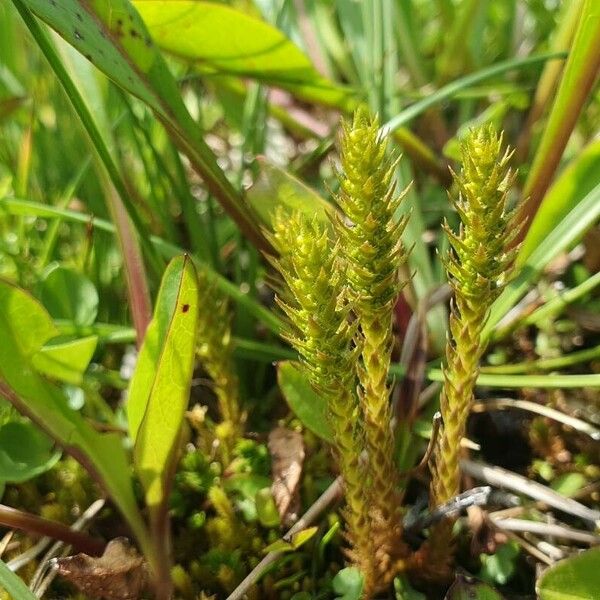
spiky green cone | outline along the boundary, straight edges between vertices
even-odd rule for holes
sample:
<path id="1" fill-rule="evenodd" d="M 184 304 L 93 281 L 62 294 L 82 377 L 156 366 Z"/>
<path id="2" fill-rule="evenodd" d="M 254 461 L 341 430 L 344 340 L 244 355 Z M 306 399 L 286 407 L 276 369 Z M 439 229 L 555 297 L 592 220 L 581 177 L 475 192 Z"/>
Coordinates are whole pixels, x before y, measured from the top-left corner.
<path id="1" fill-rule="evenodd" d="M 379 121 L 370 117 L 366 109 L 358 109 L 352 122 L 344 124 L 341 146 L 342 172 L 340 176 L 340 191 L 337 201 L 345 216 L 334 219 L 347 267 L 349 294 L 363 340 L 361 355 L 362 364 L 358 371 L 360 383 L 360 398 L 369 457 L 369 468 L 374 538 L 377 551 L 378 569 L 384 584 L 389 583 L 402 566 L 402 559 L 406 554 L 402 539 L 399 486 L 399 475 L 394 458 L 395 449 L 388 379 L 393 344 L 392 329 L 393 309 L 404 283 L 400 281 L 399 270 L 408 257 L 401 239 L 407 219 L 396 219 L 396 213 L 403 196 L 395 194 L 393 179 L 395 163 L 386 153 L 386 142 L 379 134 Z"/>
<path id="2" fill-rule="evenodd" d="M 203 271 L 198 270 L 199 284 L 202 295 L 202 301 L 199 308 L 197 354 L 201 363 L 213 382 L 221 419 L 221 423 L 217 427 L 217 434 L 223 446 L 224 461 L 228 463 L 234 445 L 243 433 L 245 417 L 240 407 L 239 384 L 234 365 L 231 326 L 232 316 L 227 299 Z"/>
<path id="3" fill-rule="evenodd" d="M 333 431 L 338 464 L 344 481 L 346 504 L 344 514 L 350 546 L 348 553 L 351 560 L 362 571 L 365 581 L 364 597 L 369 599 L 375 583 L 373 556 L 374 551 L 370 528 L 368 499 L 365 486 L 365 471 L 360 459 L 364 444 L 360 424 L 357 394 L 356 364 L 358 349 L 355 345 L 356 328 L 349 323 L 344 280 L 344 269 L 339 257 L 339 246 L 330 244 L 327 229 L 316 219 L 311 219 L 300 213 L 289 215 L 282 210 L 275 213 L 273 244 L 280 254 L 280 259 L 273 262 L 283 276 L 286 290 L 277 300 L 289 319 L 289 328 L 283 336 L 298 350 L 305 375 L 327 404 Z"/>
<path id="4" fill-rule="evenodd" d="M 515 219 L 515 210 L 508 210 L 508 192 L 514 179 L 508 165 L 511 154 L 502 150 L 502 137 L 490 125 L 472 130 L 461 146 L 462 169 L 459 175 L 452 173 L 459 193 L 452 201 L 460 217 L 461 225 L 457 235 L 445 227 L 452 248 L 444 261 L 454 296 L 452 301 L 444 373 L 444 384 L 440 402 L 443 421 L 443 429 L 435 451 L 432 469 L 431 502 L 434 507 L 448 501 L 460 492 L 460 443 L 465 434 L 467 419 L 472 405 L 475 384 L 479 371 L 479 361 L 485 349 L 481 336 L 491 306 L 506 284 L 517 249 L 509 249 L 520 228 Z M 441 579 L 449 574 L 453 552 L 452 541 L 452 521 L 447 519 L 431 530 L 429 563 Z"/>

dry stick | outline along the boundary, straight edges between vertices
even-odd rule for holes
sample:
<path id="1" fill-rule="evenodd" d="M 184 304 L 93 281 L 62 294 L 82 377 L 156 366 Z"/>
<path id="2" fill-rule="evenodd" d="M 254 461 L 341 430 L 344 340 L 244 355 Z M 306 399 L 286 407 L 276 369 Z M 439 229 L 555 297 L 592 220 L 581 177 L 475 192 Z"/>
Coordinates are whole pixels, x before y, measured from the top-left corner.
<path id="1" fill-rule="evenodd" d="M 549 566 L 553 565 L 555 561 L 550 557 L 533 545 L 524 539 L 510 531 L 507 530 L 505 533 L 511 539 L 517 542 L 521 546 L 529 553 L 540 561 Z"/>
<path id="2" fill-rule="evenodd" d="M 592 425 L 578 418 L 573 417 L 555 409 L 531 401 L 506 398 L 498 398 L 475 403 L 471 410 L 474 412 L 481 412 L 500 409 L 520 409 L 535 413 L 562 423 L 590 436 L 593 440 L 600 441 L 600 430 Z"/>
<path id="3" fill-rule="evenodd" d="M 334 481 L 306 512 L 289 530 L 283 537 L 284 540 L 288 540 L 298 532 L 308 527 L 325 509 L 342 495 L 342 489 L 343 483 L 340 475 Z M 260 562 L 244 579 L 232 593 L 228 596 L 227 600 L 241 600 L 244 595 L 259 578 L 264 573 L 265 569 L 275 562 L 284 553 L 279 551 L 275 551 L 267 554 Z"/>
<path id="4" fill-rule="evenodd" d="M 508 531 L 531 533 L 551 537 L 553 536 L 594 545 L 600 544 L 600 536 L 584 531 L 557 524 L 539 522 L 521 519 L 509 518 L 504 519 L 491 517 L 490 519 L 495 526 Z"/>
<path id="5" fill-rule="evenodd" d="M 494 486 L 506 488 L 530 497 L 562 511 L 573 515 L 597 525 L 600 521 L 600 511 L 594 510 L 570 498 L 565 497 L 545 486 L 512 472 L 499 467 L 492 466 L 463 459 L 460 463 L 462 472 Z"/>
<path id="6" fill-rule="evenodd" d="M 38 591 L 43 586 L 44 582 L 42 578 L 47 567 L 49 560 L 55 556 L 63 546 L 63 542 L 58 541 L 53 545 L 39 563 L 38 567 L 30 582 L 30 589 L 40 597 L 43 593 L 39 594 Z M 81 515 L 72 526 L 73 530 L 78 531 L 84 528 L 100 511 L 105 506 L 105 499 L 98 499 L 91 504 Z M 53 570 L 47 578 L 49 583 L 57 573 Z M 71 546 L 67 546 L 64 550 L 69 550 Z"/>
<path id="7" fill-rule="evenodd" d="M 48 545 L 52 543 L 52 538 L 46 537 L 42 537 L 38 542 L 19 555 L 7 562 L 6 565 L 11 571 L 15 572 L 34 559 L 42 552 L 46 549 Z"/>
<path id="8" fill-rule="evenodd" d="M 556 561 L 561 560 L 567 557 L 568 553 L 556 546 L 555 546 L 544 540 L 539 540 L 536 544 L 536 548 L 542 552 L 546 554 Z"/>

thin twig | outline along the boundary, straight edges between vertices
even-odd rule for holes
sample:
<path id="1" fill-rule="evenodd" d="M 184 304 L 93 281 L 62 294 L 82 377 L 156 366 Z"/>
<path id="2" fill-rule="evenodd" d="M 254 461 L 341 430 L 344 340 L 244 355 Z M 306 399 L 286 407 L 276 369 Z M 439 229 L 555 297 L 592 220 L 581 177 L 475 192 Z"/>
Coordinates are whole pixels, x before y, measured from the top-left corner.
<path id="1" fill-rule="evenodd" d="M 507 531 L 533 533 L 539 535 L 550 537 L 554 536 L 559 538 L 571 540 L 593 545 L 600 544 L 600 536 L 584 531 L 568 527 L 563 525 L 533 521 L 523 519 L 507 518 L 506 519 L 489 517 L 493 524 Z"/>
<path id="2" fill-rule="evenodd" d="M 442 420 L 441 413 L 437 410 L 432 419 L 432 431 L 429 439 L 427 448 L 419 464 L 401 474 L 402 479 L 412 478 L 427 467 L 436 445 Z"/>
<path id="3" fill-rule="evenodd" d="M 588 423 L 578 418 L 573 417 L 555 409 L 531 401 L 505 398 L 497 398 L 475 403 L 472 408 L 473 412 L 482 412 L 491 410 L 512 409 L 520 409 L 535 413 L 562 423 L 590 436 L 593 440 L 600 441 L 600 430 Z"/>
<path id="4" fill-rule="evenodd" d="M 4 553 L 8 548 L 14 534 L 14 530 L 9 530 L 3 537 L 0 541 L 0 559 L 4 554 Z"/>
<path id="5" fill-rule="evenodd" d="M 461 467 L 463 472 L 485 482 L 490 485 L 509 489 L 515 492 L 520 493 L 567 513 L 571 514 L 596 525 L 600 520 L 600 511 L 592 509 L 570 498 L 565 497 L 545 486 L 512 472 L 499 467 L 488 465 L 467 460 L 461 460 Z"/>
<path id="6" fill-rule="evenodd" d="M 536 544 L 536 548 L 542 552 L 549 556 L 556 561 L 564 559 L 568 555 L 565 551 L 550 543 L 544 540 L 539 540 Z"/>
<path id="7" fill-rule="evenodd" d="M 50 560 L 56 556 L 64 546 L 63 542 L 59 541 L 54 543 L 40 562 L 30 582 L 30 589 L 40 598 L 57 573 L 53 569 L 46 578 L 42 581 Z M 81 515 L 71 527 L 72 530 L 78 531 L 84 528 L 100 511 L 105 506 L 105 499 L 98 499 L 89 506 Z M 65 557 L 71 549 L 70 545 L 63 548 L 66 552 Z"/>
<path id="8" fill-rule="evenodd" d="M 33 560 L 47 548 L 52 542 L 52 538 L 48 537 L 42 537 L 38 542 L 19 555 L 7 562 L 6 564 L 9 569 L 15 572 Z"/>
<path id="9" fill-rule="evenodd" d="M 509 538 L 514 540 L 528 552 L 537 559 L 545 564 L 549 566 L 553 565 L 555 561 L 550 557 L 533 545 L 524 539 L 512 532 L 507 530 L 505 533 Z"/>
<path id="10" fill-rule="evenodd" d="M 342 477 L 337 477 L 334 481 L 297 522 L 290 529 L 283 537 L 284 540 L 289 540 L 297 533 L 306 528 L 331 504 L 341 496 L 342 492 Z M 241 600 L 255 582 L 259 579 L 266 569 L 278 559 L 284 553 L 280 552 L 270 552 L 259 563 L 244 579 L 232 593 L 228 596 L 227 600 Z"/>

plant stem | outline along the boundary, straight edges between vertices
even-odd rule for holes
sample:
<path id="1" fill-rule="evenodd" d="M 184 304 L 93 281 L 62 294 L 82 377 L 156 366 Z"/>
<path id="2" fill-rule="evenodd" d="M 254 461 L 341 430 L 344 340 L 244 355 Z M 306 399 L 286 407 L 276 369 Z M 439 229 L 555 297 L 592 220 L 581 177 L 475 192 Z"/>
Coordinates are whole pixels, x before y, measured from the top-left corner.
<path id="1" fill-rule="evenodd" d="M 29 533 L 48 537 L 62 541 L 72 546 L 78 551 L 93 556 L 100 556 L 106 545 L 105 541 L 91 536 L 87 534 L 70 528 L 70 527 L 59 522 L 53 521 L 13 508 L 0 504 L 0 524 L 5 527 L 23 530 Z"/>

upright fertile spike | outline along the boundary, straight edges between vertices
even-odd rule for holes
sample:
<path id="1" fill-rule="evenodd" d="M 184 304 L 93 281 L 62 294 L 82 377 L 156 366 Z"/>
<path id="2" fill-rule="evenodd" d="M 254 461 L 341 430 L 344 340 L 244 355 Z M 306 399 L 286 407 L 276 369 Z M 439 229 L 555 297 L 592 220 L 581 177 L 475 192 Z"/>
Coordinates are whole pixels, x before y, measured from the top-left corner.
<path id="1" fill-rule="evenodd" d="M 507 248 L 519 229 L 512 212 L 508 207 L 508 192 L 514 178 L 509 167 L 510 153 L 502 151 L 502 138 L 491 125 L 472 130 L 461 146 L 462 168 L 459 175 L 452 173 L 459 193 L 452 201 L 461 219 L 461 224 L 458 234 L 453 232 L 445 225 L 451 248 L 444 261 L 454 296 L 451 306 L 443 389 L 440 400 L 443 428 L 434 456 L 432 468 L 431 505 L 437 506 L 458 495 L 460 488 L 459 456 L 461 439 L 465 434 L 467 420 L 473 400 L 474 387 L 479 371 L 479 361 L 485 349 L 481 336 L 491 306 L 502 290 L 510 273 L 515 253 Z M 432 529 L 428 550 L 427 561 L 433 576 L 442 579 L 449 575 L 452 558 L 452 520 L 445 520 Z"/>
<path id="2" fill-rule="evenodd" d="M 382 584 L 388 584 L 402 567 L 406 552 L 403 544 L 400 512 L 399 475 L 394 456 L 395 450 L 388 378 L 393 343 L 392 328 L 393 309 L 404 283 L 400 281 L 399 270 L 408 257 L 401 239 L 407 218 L 397 218 L 398 208 L 404 194 L 396 194 L 394 179 L 395 160 L 387 154 L 387 142 L 380 136 L 378 119 L 370 117 L 366 109 L 358 109 L 352 122 L 344 125 L 341 147 L 342 172 L 340 176 L 340 192 L 336 201 L 346 217 L 335 218 L 335 224 L 346 266 L 350 302 L 357 319 L 362 340 L 361 365 L 358 371 L 360 386 L 359 394 L 369 457 L 369 481 L 377 564 Z"/>
<path id="3" fill-rule="evenodd" d="M 283 336 L 299 351 L 303 372 L 327 405 L 333 431 L 338 463 L 343 478 L 347 505 L 344 513 L 350 547 L 348 554 L 352 561 L 362 572 L 365 582 L 363 598 L 369 598 L 375 584 L 373 540 L 370 535 L 369 506 L 366 494 L 364 469 L 360 459 L 364 444 L 360 424 L 356 384 L 357 348 L 355 344 L 356 327 L 350 324 L 348 317 L 349 309 L 345 300 L 344 267 L 339 255 L 339 246 L 330 242 L 325 225 L 300 213 L 287 214 L 282 209 L 274 215 L 274 233 L 272 240 L 281 257 L 274 262 L 284 279 L 286 290 L 283 298 L 276 299 L 289 318 L 289 327 Z"/>

